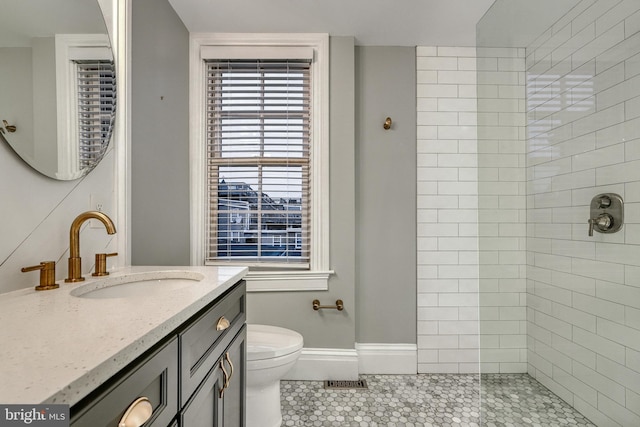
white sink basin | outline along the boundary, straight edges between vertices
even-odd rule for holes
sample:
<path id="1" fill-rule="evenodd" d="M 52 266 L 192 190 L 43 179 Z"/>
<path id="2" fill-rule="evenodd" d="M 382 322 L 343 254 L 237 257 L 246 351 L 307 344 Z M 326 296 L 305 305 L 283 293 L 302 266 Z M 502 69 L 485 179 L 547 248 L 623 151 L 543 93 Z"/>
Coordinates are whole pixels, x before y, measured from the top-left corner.
<path id="1" fill-rule="evenodd" d="M 110 298 L 143 297 L 166 291 L 172 291 L 191 286 L 196 282 L 203 280 L 205 276 L 200 273 L 191 271 L 153 271 L 149 272 L 134 273 L 121 276 L 109 277 L 91 282 L 73 289 L 70 294 L 75 297 L 99 299 Z"/>

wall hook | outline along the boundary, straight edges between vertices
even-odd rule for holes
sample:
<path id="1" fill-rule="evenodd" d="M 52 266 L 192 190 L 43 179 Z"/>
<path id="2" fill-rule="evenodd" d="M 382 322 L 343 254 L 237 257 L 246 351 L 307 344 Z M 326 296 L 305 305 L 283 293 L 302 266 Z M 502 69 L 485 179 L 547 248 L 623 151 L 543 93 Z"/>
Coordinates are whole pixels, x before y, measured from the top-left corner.
<path id="1" fill-rule="evenodd" d="M 3 120 L 3 123 L 5 127 L 8 132 L 12 133 L 16 132 L 17 129 L 15 125 L 9 125 L 9 123 L 5 120 Z"/>
<path id="2" fill-rule="evenodd" d="M 392 119 L 389 117 L 387 117 L 383 125 L 383 126 L 385 130 L 389 130 L 391 128 L 392 124 Z"/>

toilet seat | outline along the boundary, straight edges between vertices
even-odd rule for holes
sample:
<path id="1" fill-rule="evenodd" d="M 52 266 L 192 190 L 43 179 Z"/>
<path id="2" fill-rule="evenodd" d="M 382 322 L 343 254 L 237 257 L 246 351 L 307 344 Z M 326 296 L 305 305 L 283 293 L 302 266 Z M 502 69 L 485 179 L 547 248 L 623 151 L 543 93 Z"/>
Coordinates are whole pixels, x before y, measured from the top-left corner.
<path id="1" fill-rule="evenodd" d="M 294 331 L 276 326 L 253 324 L 247 324 L 247 361 L 255 361 L 279 358 L 286 356 L 301 350 L 303 343 L 303 339 L 302 335 Z"/>

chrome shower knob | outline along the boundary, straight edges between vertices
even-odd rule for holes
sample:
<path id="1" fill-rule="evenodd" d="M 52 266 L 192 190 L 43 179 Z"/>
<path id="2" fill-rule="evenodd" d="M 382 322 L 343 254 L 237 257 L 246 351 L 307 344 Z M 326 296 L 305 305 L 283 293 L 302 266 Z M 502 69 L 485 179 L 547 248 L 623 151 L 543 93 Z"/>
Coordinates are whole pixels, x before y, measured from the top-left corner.
<path id="1" fill-rule="evenodd" d="M 595 227 L 601 232 L 606 232 L 612 228 L 614 223 L 614 219 L 611 215 L 604 213 L 594 219 L 588 219 L 589 225 L 589 236 L 593 236 L 593 231 Z"/>

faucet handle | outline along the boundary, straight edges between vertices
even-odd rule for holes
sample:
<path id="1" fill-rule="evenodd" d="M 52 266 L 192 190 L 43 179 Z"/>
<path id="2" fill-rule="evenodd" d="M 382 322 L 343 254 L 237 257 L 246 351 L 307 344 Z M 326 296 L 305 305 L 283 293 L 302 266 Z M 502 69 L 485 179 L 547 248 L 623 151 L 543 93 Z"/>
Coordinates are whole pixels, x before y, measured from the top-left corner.
<path id="1" fill-rule="evenodd" d="M 39 291 L 42 290 L 48 290 L 55 289 L 59 287 L 59 285 L 55 283 L 55 261 L 42 261 L 39 265 L 21 268 L 21 272 L 26 272 L 40 270 L 40 284 L 34 288 Z"/>
<path id="2" fill-rule="evenodd" d="M 119 254 L 116 252 L 114 253 L 108 253 L 110 254 L 103 253 L 99 253 L 95 255 L 95 272 L 91 276 L 105 276 L 110 274 L 106 270 L 106 258 L 116 256 Z"/>

